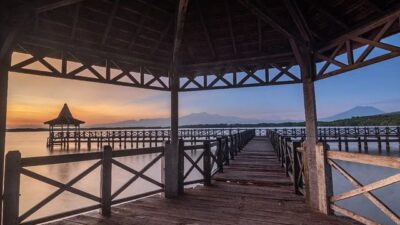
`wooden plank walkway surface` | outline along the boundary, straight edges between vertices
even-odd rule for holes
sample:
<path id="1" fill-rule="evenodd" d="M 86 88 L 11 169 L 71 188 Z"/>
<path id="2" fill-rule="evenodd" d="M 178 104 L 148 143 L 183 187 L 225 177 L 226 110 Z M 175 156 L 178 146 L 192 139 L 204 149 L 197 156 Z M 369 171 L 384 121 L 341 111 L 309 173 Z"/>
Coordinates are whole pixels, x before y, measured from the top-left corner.
<path id="1" fill-rule="evenodd" d="M 306 205 L 302 196 L 295 195 L 290 180 L 286 177 L 283 169 L 280 165 L 270 143 L 266 138 L 254 138 L 235 159 L 231 161 L 231 165 L 224 167 L 224 173 L 218 174 L 210 187 L 198 187 L 185 190 L 185 195 L 176 199 L 165 199 L 160 196 L 154 196 L 113 207 L 111 217 L 105 218 L 95 212 L 80 215 L 52 223 L 54 225 L 64 225 L 68 224 L 75 225 L 126 225 L 147 224 L 151 225 L 162 224 L 244 224 L 278 224 L 282 225 L 299 224 L 329 224 L 336 225 L 353 223 L 334 216 L 327 216 L 310 210 Z"/>

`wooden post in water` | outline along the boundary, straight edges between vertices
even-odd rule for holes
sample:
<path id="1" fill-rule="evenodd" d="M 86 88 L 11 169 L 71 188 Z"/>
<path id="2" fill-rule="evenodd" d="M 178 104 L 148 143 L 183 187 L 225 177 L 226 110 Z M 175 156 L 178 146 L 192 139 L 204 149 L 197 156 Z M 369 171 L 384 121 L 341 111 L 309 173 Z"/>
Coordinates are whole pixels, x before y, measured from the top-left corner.
<path id="1" fill-rule="evenodd" d="M 9 151 L 6 156 L 5 175 L 5 179 L 4 195 L 3 199 L 4 203 L 3 220 L 3 225 L 18 225 L 19 223 L 18 219 L 19 215 L 19 206 L 20 184 L 21 162 L 21 155 L 19 151 Z"/>
<path id="2" fill-rule="evenodd" d="M 105 146 L 103 151 L 103 155 L 101 171 L 101 187 L 100 191 L 101 195 L 101 215 L 104 216 L 111 216 L 111 202 L 112 198 L 111 197 L 112 191 L 111 187 L 112 181 L 112 148 L 109 146 Z"/>

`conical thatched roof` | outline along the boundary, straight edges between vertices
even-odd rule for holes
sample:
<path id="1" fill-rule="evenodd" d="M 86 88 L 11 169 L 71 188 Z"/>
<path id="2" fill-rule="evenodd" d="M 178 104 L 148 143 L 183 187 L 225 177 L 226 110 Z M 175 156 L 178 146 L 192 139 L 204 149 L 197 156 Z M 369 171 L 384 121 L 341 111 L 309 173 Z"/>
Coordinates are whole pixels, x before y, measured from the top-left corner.
<path id="1" fill-rule="evenodd" d="M 85 122 L 74 118 L 67 104 L 64 104 L 63 108 L 62 109 L 57 118 L 46 122 L 43 124 L 48 124 L 53 126 L 56 125 L 76 125 L 84 124 Z"/>

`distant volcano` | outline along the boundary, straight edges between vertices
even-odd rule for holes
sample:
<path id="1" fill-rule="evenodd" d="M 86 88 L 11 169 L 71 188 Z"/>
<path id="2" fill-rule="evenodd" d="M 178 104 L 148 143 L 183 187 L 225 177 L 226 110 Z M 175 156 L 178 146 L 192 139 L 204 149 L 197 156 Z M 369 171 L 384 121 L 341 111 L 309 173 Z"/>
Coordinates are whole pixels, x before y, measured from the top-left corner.
<path id="1" fill-rule="evenodd" d="M 256 124 L 266 122 L 262 120 L 246 118 L 231 116 L 224 116 L 216 114 L 211 114 L 203 112 L 201 113 L 193 113 L 179 118 L 179 126 L 191 125 L 220 124 Z M 170 126 L 170 118 L 154 118 L 156 119 L 151 119 L 129 120 L 112 123 L 106 124 L 100 124 L 92 127 L 110 127 L 108 128 L 117 127 L 166 127 Z"/>
<path id="2" fill-rule="evenodd" d="M 358 106 L 351 109 L 341 113 L 325 118 L 318 119 L 321 121 L 332 121 L 344 119 L 349 119 L 353 117 L 370 116 L 382 114 L 386 113 L 385 112 L 381 110 L 374 107 L 368 106 Z"/>

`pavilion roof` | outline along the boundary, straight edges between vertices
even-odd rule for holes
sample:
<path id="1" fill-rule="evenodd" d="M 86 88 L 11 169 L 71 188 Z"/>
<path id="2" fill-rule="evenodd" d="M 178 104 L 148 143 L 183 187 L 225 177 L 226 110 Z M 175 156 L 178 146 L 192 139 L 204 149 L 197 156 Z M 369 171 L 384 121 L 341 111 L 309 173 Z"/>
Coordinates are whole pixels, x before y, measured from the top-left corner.
<path id="1" fill-rule="evenodd" d="M 340 0 L 287 0 L 283 1 L 269 0 L 190 0 L 188 4 L 181 48 L 178 54 L 181 75 L 200 73 L 217 74 L 231 70 L 235 67 L 245 67 L 253 70 L 265 67 L 269 63 L 284 65 L 291 65 L 296 63 L 289 39 L 304 40 L 314 49 L 318 50 L 329 44 L 338 37 L 371 22 L 391 12 L 399 10 L 399 0 L 360 0 L 356 1 Z M 151 0 L 71 0 L 57 1 L 59 5 L 53 4 L 49 1 L 36 1 L 44 3 L 35 8 L 35 17 L 25 28 L 16 51 L 37 51 L 43 56 L 59 58 L 65 57 L 83 63 L 95 63 L 100 66 L 106 66 L 104 59 L 113 59 L 110 67 L 137 72 L 144 70 L 148 73 L 168 76 L 174 48 L 174 19 L 177 10 L 178 0 L 155 1 Z M 73 50 L 64 55 L 54 54 L 54 49 L 61 48 Z M 393 25 L 385 35 L 395 34 L 400 30 L 400 26 Z M 20 0 L 18 4 L 32 5 L 32 0 Z M 380 30 L 373 30 L 366 35 L 374 36 Z M 356 41 L 350 44 L 359 45 Z M 347 51 L 345 47 L 339 51 Z"/>
<path id="2" fill-rule="evenodd" d="M 85 122 L 74 118 L 67 104 L 64 104 L 63 108 L 62 109 L 57 118 L 44 122 L 44 124 L 48 124 L 52 126 L 57 125 L 76 125 L 84 124 Z"/>

